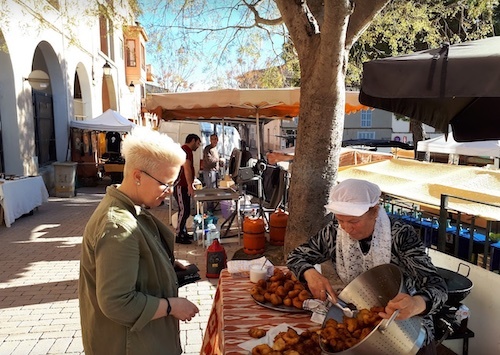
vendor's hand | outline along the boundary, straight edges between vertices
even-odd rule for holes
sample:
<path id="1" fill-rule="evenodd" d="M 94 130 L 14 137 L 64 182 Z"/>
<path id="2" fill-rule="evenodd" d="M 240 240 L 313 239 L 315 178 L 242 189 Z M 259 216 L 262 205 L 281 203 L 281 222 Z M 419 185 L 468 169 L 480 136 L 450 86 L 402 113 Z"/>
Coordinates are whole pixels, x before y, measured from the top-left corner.
<path id="1" fill-rule="evenodd" d="M 331 286 L 329 280 L 321 274 L 316 270 L 316 269 L 312 268 L 305 271 L 303 275 L 308 287 L 314 298 L 324 301 L 327 299 L 326 293 L 330 294 L 335 301 L 337 297 L 335 292 Z"/>
<path id="2" fill-rule="evenodd" d="M 177 298 L 173 297 L 169 298 L 171 309 L 170 315 L 182 321 L 190 321 L 199 311 L 198 307 L 192 302 L 185 298 Z"/>
<path id="3" fill-rule="evenodd" d="M 390 300 L 385 308 L 385 312 L 380 312 L 379 314 L 382 318 L 387 319 L 397 310 L 399 310 L 399 315 L 395 318 L 398 320 L 402 320 L 407 319 L 413 316 L 420 314 L 425 311 L 426 307 L 425 301 L 422 297 L 418 295 L 413 297 L 404 293 L 400 293 Z"/>
<path id="4" fill-rule="evenodd" d="M 188 194 L 190 197 L 194 196 L 194 189 L 192 184 L 189 184 L 188 187 Z"/>

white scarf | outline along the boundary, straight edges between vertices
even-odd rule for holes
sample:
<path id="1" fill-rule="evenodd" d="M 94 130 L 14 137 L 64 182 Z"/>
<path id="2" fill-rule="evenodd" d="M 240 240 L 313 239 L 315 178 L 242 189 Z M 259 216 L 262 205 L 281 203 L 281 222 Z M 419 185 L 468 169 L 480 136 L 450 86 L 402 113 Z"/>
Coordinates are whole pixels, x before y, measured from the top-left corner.
<path id="1" fill-rule="evenodd" d="M 346 231 L 339 226 L 337 231 L 336 246 L 336 267 L 338 275 L 346 285 L 362 273 L 378 265 L 389 263 L 391 258 L 391 228 L 390 221 L 384 209 L 379 207 L 372 236 L 371 245 L 367 255 L 363 254 L 359 241 L 351 238 Z"/>

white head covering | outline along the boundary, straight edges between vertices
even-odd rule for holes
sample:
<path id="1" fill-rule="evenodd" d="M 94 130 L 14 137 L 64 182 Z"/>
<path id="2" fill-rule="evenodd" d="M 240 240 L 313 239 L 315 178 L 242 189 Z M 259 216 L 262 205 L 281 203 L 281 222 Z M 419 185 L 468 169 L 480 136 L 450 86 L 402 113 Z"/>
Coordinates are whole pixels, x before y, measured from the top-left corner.
<path id="1" fill-rule="evenodd" d="M 346 231 L 339 225 L 337 229 L 336 248 L 336 270 L 341 280 L 347 284 L 362 273 L 378 265 L 390 262 L 391 254 L 391 228 L 389 219 L 384 209 L 379 207 L 378 212 L 376 217 L 369 251 L 365 254 L 362 250 L 358 240 L 352 239 Z M 379 202 L 381 191 L 377 185 L 364 180 L 354 179 L 347 179 L 332 188 L 330 192 L 329 204 L 324 207 L 333 214 L 359 217 L 366 213 L 370 207 L 376 206 Z"/>
<path id="2" fill-rule="evenodd" d="M 353 179 L 348 179 L 331 188 L 329 202 L 325 207 L 329 211 L 335 214 L 353 216 L 359 217 L 368 211 L 369 208 L 378 204 L 381 193 L 380 189 L 377 185 L 365 180 Z"/>

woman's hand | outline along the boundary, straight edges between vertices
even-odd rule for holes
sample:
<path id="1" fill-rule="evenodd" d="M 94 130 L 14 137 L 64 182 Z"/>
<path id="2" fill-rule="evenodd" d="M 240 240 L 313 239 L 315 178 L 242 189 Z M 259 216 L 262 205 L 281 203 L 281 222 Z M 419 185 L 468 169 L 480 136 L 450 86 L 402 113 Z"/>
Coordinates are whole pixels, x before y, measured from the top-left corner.
<path id="1" fill-rule="evenodd" d="M 329 280 L 321 274 L 316 270 L 316 269 L 312 268 L 305 271 L 303 275 L 308 287 L 314 298 L 324 301 L 327 299 L 326 293 L 330 294 L 335 301 L 337 297 L 335 292 L 331 286 Z"/>
<path id="2" fill-rule="evenodd" d="M 177 260 L 175 260 L 173 265 L 175 270 L 186 270 L 187 267 L 179 261 Z"/>
<path id="3" fill-rule="evenodd" d="M 390 300 L 385 308 L 385 312 L 380 312 L 379 315 L 383 318 L 387 319 L 397 310 L 399 310 L 399 315 L 395 318 L 398 320 L 402 320 L 407 319 L 413 316 L 420 314 L 425 311 L 426 307 L 426 303 L 423 297 L 418 295 L 413 297 L 404 293 L 400 293 Z"/>
<path id="4" fill-rule="evenodd" d="M 186 298 L 171 297 L 173 298 L 169 298 L 171 309 L 170 315 L 182 321 L 190 321 L 199 311 L 198 307 Z"/>

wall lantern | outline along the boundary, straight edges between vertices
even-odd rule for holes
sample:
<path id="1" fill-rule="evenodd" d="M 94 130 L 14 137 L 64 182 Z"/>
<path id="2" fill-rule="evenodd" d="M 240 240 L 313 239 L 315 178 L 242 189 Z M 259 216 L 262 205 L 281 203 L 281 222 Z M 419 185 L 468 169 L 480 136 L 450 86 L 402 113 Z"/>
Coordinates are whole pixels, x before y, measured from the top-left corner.
<path id="1" fill-rule="evenodd" d="M 50 80 L 48 74 L 41 70 L 33 70 L 28 76 L 28 78 L 24 78 L 24 80 L 28 82 L 33 89 L 41 91 L 48 89 L 50 85 Z"/>
<path id="2" fill-rule="evenodd" d="M 111 68 L 112 70 L 111 66 L 107 60 L 103 67 L 103 72 L 105 76 L 110 76 L 111 74 Z"/>
<path id="3" fill-rule="evenodd" d="M 131 82 L 129 86 L 128 86 L 130 93 L 134 93 L 135 89 L 135 86 L 131 80 Z"/>

